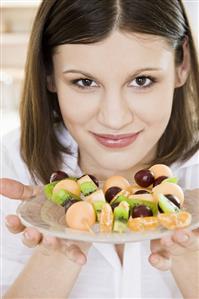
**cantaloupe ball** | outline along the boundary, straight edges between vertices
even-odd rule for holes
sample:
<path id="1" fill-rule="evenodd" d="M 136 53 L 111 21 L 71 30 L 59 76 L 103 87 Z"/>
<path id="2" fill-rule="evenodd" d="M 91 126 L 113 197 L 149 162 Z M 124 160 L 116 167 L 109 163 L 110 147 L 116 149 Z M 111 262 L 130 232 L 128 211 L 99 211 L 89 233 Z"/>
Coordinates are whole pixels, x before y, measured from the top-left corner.
<path id="1" fill-rule="evenodd" d="M 91 203 L 84 201 L 80 201 L 75 203 L 69 207 L 66 213 L 66 222 L 67 224 L 70 228 L 79 230 L 88 231 L 91 226 L 95 224 L 96 220 L 96 214 L 94 208 Z"/>
<path id="2" fill-rule="evenodd" d="M 56 184 L 53 190 L 53 193 L 56 193 L 62 189 L 71 192 L 69 193 L 73 193 L 75 195 L 80 196 L 80 188 L 79 184 L 75 181 L 71 179 L 65 179 L 61 181 Z"/>
<path id="3" fill-rule="evenodd" d="M 152 173 L 155 179 L 161 176 L 172 177 L 173 175 L 171 169 L 167 166 L 163 164 L 156 164 L 154 165 L 150 168 L 149 169 Z"/>
<path id="4" fill-rule="evenodd" d="M 181 207 L 184 201 L 184 193 L 181 187 L 178 185 L 174 183 L 169 182 L 165 182 L 163 181 L 162 183 L 153 188 L 153 192 L 152 193 L 154 198 L 158 201 L 159 199 L 159 194 L 167 195 L 169 194 L 175 196 L 179 199 Z"/>
<path id="5" fill-rule="evenodd" d="M 104 193 L 111 187 L 115 187 L 115 186 L 119 187 L 123 190 L 127 190 L 130 185 L 130 184 L 127 179 L 121 176 L 112 176 L 108 178 L 105 182 L 103 188 Z"/>

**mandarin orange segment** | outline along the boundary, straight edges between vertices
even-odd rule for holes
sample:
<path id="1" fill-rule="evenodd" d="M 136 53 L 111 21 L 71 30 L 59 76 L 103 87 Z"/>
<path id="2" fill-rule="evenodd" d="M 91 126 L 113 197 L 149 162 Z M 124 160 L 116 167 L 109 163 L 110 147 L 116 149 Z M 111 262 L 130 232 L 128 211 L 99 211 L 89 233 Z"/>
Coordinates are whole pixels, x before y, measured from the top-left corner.
<path id="1" fill-rule="evenodd" d="M 100 232 L 112 232 L 113 222 L 113 214 L 111 206 L 107 203 L 105 203 L 102 208 L 100 216 L 100 224 L 99 222 L 100 228 Z"/>
<path id="2" fill-rule="evenodd" d="M 171 230 L 179 228 L 183 228 L 189 226 L 191 222 L 192 219 L 191 214 L 185 211 L 181 211 L 177 213 L 162 213 L 158 215 L 158 219 L 160 224 L 164 227 Z"/>
<path id="3" fill-rule="evenodd" d="M 128 222 L 128 226 L 130 230 L 137 232 L 142 232 L 148 230 L 153 230 L 157 228 L 159 224 L 158 219 L 157 217 L 153 216 L 150 216 L 146 217 L 138 217 L 134 218 L 130 217 Z"/>

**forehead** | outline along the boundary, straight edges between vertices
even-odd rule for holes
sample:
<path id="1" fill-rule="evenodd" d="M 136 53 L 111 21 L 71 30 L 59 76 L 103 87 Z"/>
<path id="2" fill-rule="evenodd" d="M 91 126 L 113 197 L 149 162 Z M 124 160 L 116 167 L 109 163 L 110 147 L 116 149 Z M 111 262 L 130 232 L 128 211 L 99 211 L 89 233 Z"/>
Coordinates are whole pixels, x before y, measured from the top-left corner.
<path id="1" fill-rule="evenodd" d="M 168 43 L 163 37 L 145 34 L 131 33 L 123 33 L 115 31 L 106 39 L 97 43 L 89 44 L 67 44 L 59 46 L 55 49 L 55 53 L 53 57 L 53 60 L 57 67 L 71 66 L 76 66 L 88 69 L 91 66 L 95 66 L 102 69 L 106 68 L 110 70 L 118 66 L 123 67 L 133 66 L 134 68 L 138 68 L 141 66 L 150 64 L 150 66 L 162 66 L 168 63 L 168 61 L 174 54 L 173 50 Z"/>

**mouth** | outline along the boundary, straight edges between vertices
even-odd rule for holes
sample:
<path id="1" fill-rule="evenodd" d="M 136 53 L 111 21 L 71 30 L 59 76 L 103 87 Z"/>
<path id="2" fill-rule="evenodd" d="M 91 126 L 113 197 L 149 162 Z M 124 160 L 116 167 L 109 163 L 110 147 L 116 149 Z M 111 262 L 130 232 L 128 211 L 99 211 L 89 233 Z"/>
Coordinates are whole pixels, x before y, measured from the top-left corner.
<path id="1" fill-rule="evenodd" d="M 116 135 L 108 134 L 99 134 L 91 132 L 95 139 L 101 144 L 106 147 L 111 148 L 121 148 L 126 147 L 133 143 L 138 137 L 141 132 L 140 130 L 139 132 L 127 134 L 120 134 Z"/>

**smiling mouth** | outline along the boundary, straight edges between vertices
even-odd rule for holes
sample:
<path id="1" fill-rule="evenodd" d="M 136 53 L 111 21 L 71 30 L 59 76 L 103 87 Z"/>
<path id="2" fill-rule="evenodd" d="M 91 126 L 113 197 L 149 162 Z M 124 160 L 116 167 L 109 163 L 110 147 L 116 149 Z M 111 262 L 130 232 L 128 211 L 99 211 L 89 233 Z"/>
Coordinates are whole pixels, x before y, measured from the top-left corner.
<path id="1" fill-rule="evenodd" d="M 99 134 L 91 132 L 92 134 L 99 143 L 106 147 L 113 148 L 121 148 L 126 147 L 134 142 L 138 137 L 141 132 L 140 130 L 139 132 L 127 134 L 120 134 L 116 135 L 108 134 Z"/>

